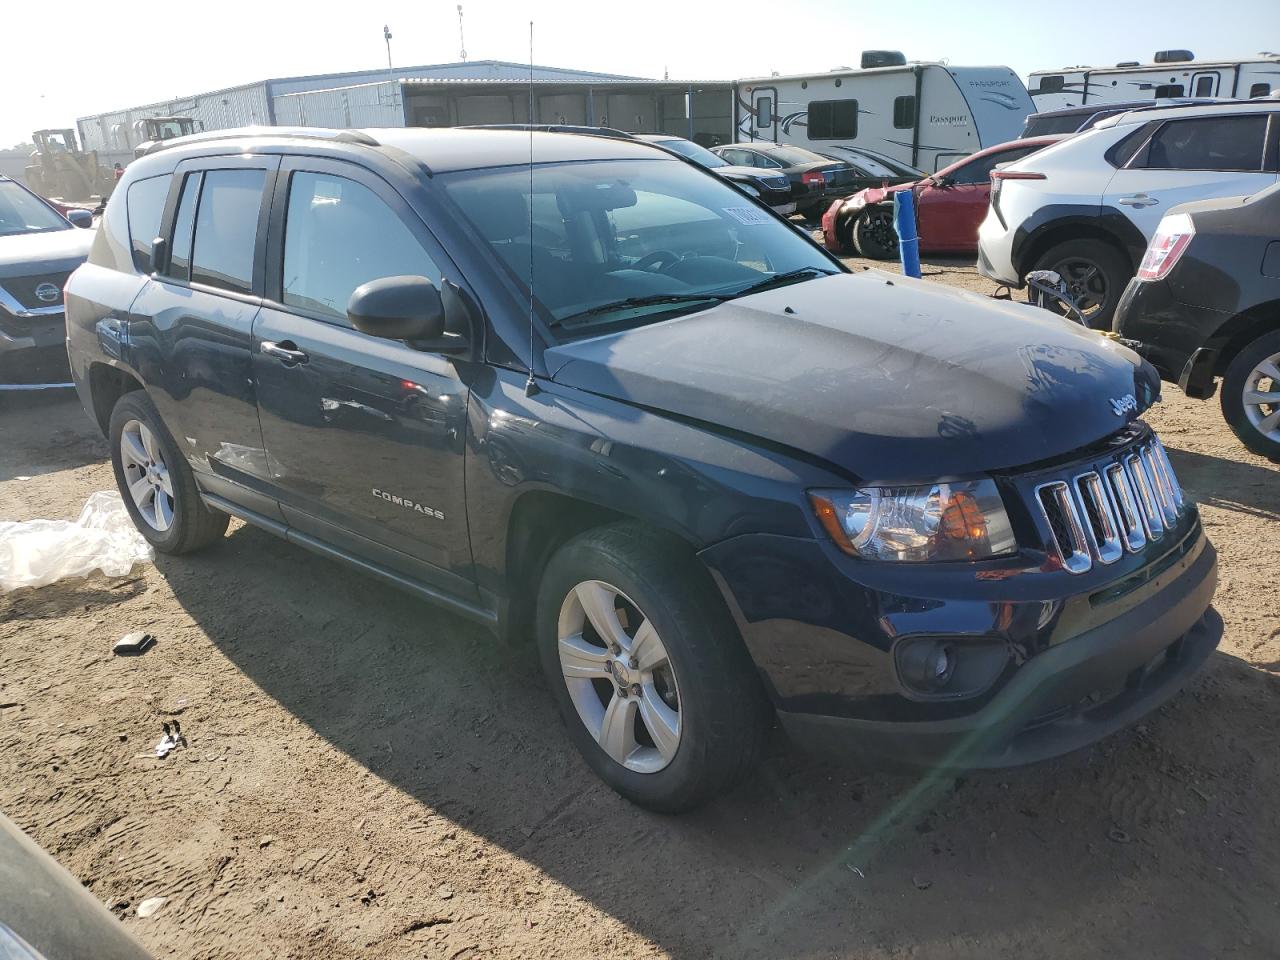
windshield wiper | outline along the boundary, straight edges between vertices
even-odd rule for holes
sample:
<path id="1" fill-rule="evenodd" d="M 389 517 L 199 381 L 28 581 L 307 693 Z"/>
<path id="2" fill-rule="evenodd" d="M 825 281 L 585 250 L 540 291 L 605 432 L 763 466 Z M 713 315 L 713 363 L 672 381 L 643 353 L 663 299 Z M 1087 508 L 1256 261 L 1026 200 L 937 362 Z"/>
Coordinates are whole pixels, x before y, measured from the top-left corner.
<path id="1" fill-rule="evenodd" d="M 829 276 L 834 275 L 837 271 L 825 269 L 813 266 L 807 266 L 775 275 L 753 283 L 724 298 L 732 299 L 763 291 L 777 285 L 782 285 L 808 277 Z"/>
<path id="2" fill-rule="evenodd" d="M 577 321 L 601 314 L 611 313 L 630 308 L 654 305 L 689 303 L 713 301 L 721 302 L 735 295 L 708 293 L 666 293 L 632 297 L 599 305 L 552 321 L 552 327 L 573 325 L 571 321 Z"/>

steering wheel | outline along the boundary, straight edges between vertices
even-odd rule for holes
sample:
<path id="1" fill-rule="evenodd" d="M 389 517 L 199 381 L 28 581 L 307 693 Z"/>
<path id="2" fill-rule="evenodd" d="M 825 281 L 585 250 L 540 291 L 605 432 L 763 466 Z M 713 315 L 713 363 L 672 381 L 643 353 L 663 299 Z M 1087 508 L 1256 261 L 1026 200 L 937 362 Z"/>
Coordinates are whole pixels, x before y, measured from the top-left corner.
<path id="1" fill-rule="evenodd" d="M 678 262 L 682 259 L 678 254 L 667 250 L 655 250 L 643 256 L 632 265 L 632 269 L 645 270 L 652 270 L 658 266 L 658 272 L 662 272 L 666 267 Z"/>

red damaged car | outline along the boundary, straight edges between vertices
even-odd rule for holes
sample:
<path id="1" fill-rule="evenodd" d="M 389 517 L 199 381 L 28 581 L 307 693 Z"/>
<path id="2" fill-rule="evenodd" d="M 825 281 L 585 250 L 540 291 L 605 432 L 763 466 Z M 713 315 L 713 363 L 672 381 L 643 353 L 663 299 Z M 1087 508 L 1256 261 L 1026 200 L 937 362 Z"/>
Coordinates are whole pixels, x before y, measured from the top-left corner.
<path id="1" fill-rule="evenodd" d="M 986 214 L 990 196 L 990 174 L 997 165 L 1015 161 L 1061 140 L 1063 135 L 1016 140 L 981 150 L 919 181 L 884 187 L 867 188 L 849 197 L 835 201 L 823 215 L 822 222 L 825 247 L 834 253 L 855 254 L 874 259 L 895 259 L 898 255 L 898 241 L 893 225 L 893 194 L 907 188 L 914 190 L 921 253 L 976 254 L 978 228 Z"/>

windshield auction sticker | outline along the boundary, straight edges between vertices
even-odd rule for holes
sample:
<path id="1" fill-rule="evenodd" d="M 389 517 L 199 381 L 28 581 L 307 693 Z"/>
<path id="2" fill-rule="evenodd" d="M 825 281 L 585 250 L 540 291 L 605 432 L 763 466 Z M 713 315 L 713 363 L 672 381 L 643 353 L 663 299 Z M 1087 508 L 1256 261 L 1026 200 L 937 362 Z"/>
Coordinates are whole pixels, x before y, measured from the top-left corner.
<path id="1" fill-rule="evenodd" d="M 769 222 L 770 218 L 766 212 L 754 208 L 742 207 L 723 208 L 723 211 L 745 225 L 757 225 Z"/>

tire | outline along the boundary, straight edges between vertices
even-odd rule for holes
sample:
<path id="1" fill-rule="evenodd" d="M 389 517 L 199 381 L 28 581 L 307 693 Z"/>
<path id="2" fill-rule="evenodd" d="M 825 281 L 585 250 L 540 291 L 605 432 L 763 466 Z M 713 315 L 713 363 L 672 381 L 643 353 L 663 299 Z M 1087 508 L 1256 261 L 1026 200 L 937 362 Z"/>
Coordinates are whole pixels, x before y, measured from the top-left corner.
<path id="1" fill-rule="evenodd" d="M 872 206 L 863 209 L 858 215 L 852 228 L 853 245 L 858 254 L 866 258 L 880 260 L 896 260 L 899 256 L 898 240 L 894 229 L 892 209 L 879 206 Z"/>
<path id="2" fill-rule="evenodd" d="M 1058 243 L 1038 258 L 1032 270 L 1053 270 L 1066 280 L 1084 318 L 1090 327 L 1097 330 L 1109 330 L 1119 301 L 1133 271 L 1125 255 L 1110 243 L 1104 240 L 1082 238 Z M 1064 307 L 1054 312 L 1067 313 Z"/>
<path id="3" fill-rule="evenodd" d="M 771 722 L 771 710 L 758 675 L 709 576 L 679 540 L 627 523 L 590 530 L 567 542 L 549 561 L 538 592 L 537 620 L 540 660 L 570 737 L 594 772 L 623 797 L 647 809 L 677 814 L 698 807 L 735 785 L 756 763 Z M 619 642 L 618 656 L 611 656 L 600 637 L 610 632 Z M 613 625 L 602 632 L 593 626 L 604 619 Z"/>
<path id="4" fill-rule="evenodd" d="M 1225 370 L 1220 401 L 1224 418 L 1239 440 L 1252 452 L 1280 463 L 1280 331 L 1273 331 L 1257 338 L 1237 353 Z M 1253 395 L 1271 393 L 1277 398 L 1277 403 L 1247 403 L 1246 399 L 1257 399 Z"/>
<path id="5" fill-rule="evenodd" d="M 207 508 L 200 497 L 191 468 L 177 446 L 148 395 L 141 389 L 123 395 L 113 408 L 109 428 L 112 463 L 117 485 L 134 525 L 158 552 L 175 555 L 199 550 L 222 538 L 229 524 L 229 515 Z M 137 486 L 143 487 L 143 494 L 135 496 Z M 150 469 L 143 465 L 143 460 L 153 465 Z"/>

